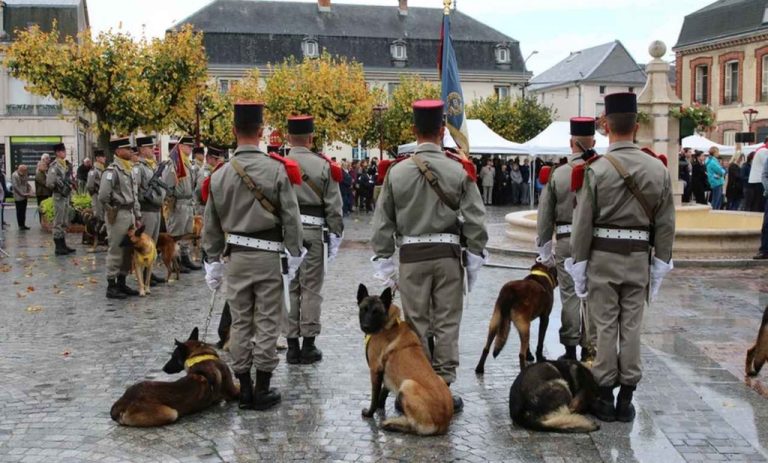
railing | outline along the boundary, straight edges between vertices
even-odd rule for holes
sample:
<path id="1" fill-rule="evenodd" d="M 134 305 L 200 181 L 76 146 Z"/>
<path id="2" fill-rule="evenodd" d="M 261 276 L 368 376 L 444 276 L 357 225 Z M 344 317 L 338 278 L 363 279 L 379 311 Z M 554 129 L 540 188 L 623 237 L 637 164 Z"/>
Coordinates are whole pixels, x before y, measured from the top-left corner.
<path id="1" fill-rule="evenodd" d="M 26 105 L 10 104 L 6 106 L 6 113 L 10 116 L 31 116 L 50 117 L 62 115 L 62 107 L 59 105 Z"/>
<path id="2" fill-rule="evenodd" d="M 62 110 L 61 105 L 38 105 L 36 107 L 37 111 L 37 115 L 42 116 L 57 116 L 61 114 Z"/>

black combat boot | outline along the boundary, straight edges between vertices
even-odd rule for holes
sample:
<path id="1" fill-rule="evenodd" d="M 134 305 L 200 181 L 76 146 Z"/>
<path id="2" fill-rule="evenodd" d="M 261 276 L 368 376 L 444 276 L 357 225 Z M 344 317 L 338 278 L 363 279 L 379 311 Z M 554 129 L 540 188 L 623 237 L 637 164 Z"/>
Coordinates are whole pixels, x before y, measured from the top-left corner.
<path id="1" fill-rule="evenodd" d="M 71 248 L 67 246 L 66 242 L 66 238 L 61 238 L 62 247 L 66 250 L 68 254 L 74 253 L 77 251 L 73 248 Z"/>
<path id="2" fill-rule="evenodd" d="M 180 260 L 182 268 L 186 268 L 190 270 L 196 271 L 202 269 L 202 266 L 196 264 L 190 259 L 189 255 L 182 255 Z"/>
<path id="3" fill-rule="evenodd" d="M 301 350 L 298 338 L 287 338 L 288 348 L 286 355 L 286 359 L 287 363 L 292 364 L 297 364 L 301 363 Z"/>
<path id="4" fill-rule="evenodd" d="M 565 348 L 565 354 L 559 357 L 558 360 L 577 360 L 576 351 L 576 346 L 564 346 Z"/>
<path id="5" fill-rule="evenodd" d="M 107 299 L 124 299 L 127 297 L 117 286 L 116 280 L 114 278 L 110 278 L 106 281 L 108 281 L 108 285 L 106 295 Z"/>
<path id="6" fill-rule="evenodd" d="M 617 398 L 616 405 L 616 420 L 622 422 L 631 422 L 635 419 L 636 413 L 634 405 L 632 403 L 633 393 L 637 387 L 635 386 L 621 385 Z"/>
<path id="7" fill-rule="evenodd" d="M 603 422 L 614 422 L 616 419 L 616 409 L 614 405 L 613 386 L 600 386 L 599 391 L 599 398 L 592 403 L 591 408 L 591 414 Z"/>
<path id="8" fill-rule="evenodd" d="M 157 285 L 158 284 L 162 284 L 166 283 L 166 279 L 159 277 L 154 274 L 150 274 L 150 286 L 153 287 Z"/>
<path id="9" fill-rule="evenodd" d="M 63 239 L 59 238 L 54 238 L 55 248 L 55 254 L 56 256 L 67 255 L 70 253 L 69 252 L 63 244 Z"/>
<path id="10" fill-rule="evenodd" d="M 301 364 L 310 364 L 315 363 L 322 360 L 322 351 L 318 349 L 315 345 L 315 337 L 306 337 L 303 339 L 303 343 L 301 351 Z"/>
<path id="11" fill-rule="evenodd" d="M 250 372 L 246 373 L 238 374 L 235 375 L 238 380 L 240 385 L 239 406 L 240 409 L 253 409 L 254 405 L 254 399 L 252 379 L 251 380 Z"/>
<path id="12" fill-rule="evenodd" d="M 456 414 L 462 412 L 464 407 L 464 403 L 462 398 L 458 395 L 454 393 L 451 390 L 452 402 L 453 400 L 454 414 Z M 451 384 L 452 383 L 447 383 L 447 384 L 450 389 Z M 398 410 L 401 411 L 402 413 L 402 410 Z"/>
<path id="13" fill-rule="evenodd" d="M 281 401 L 281 396 L 276 388 L 270 388 L 270 381 L 272 376 L 271 372 L 257 370 L 256 375 L 256 380 L 255 391 L 253 399 L 253 408 L 260 411 L 269 409 Z"/>
<path id="14" fill-rule="evenodd" d="M 127 296 L 138 296 L 139 292 L 131 288 L 126 285 L 126 275 L 118 275 L 117 280 L 117 287 L 121 292 Z"/>

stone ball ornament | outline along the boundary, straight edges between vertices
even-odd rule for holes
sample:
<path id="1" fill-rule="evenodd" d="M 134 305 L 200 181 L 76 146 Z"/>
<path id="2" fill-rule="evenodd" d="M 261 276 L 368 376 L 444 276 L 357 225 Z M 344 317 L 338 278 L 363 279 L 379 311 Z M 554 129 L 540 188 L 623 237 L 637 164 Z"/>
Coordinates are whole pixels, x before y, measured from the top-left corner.
<path id="1" fill-rule="evenodd" d="M 661 59 L 665 55 L 667 51 L 667 47 L 664 42 L 659 40 L 655 40 L 650 44 L 649 49 L 649 53 L 653 58 L 657 59 Z"/>

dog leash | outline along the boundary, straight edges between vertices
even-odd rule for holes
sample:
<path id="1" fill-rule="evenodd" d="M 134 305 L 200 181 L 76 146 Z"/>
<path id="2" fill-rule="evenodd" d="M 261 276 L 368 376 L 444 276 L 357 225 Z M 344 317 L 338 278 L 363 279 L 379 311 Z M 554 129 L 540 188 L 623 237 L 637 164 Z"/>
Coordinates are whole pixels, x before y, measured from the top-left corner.
<path id="1" fill-rule="evenodd" d="M 210 323 L 212 316 L 215 303 L 215 300 L 218 290 L 214 290 L 212 293 L 208 314 L 206 319 L 202 336 L 201 341 L 205 343 Z"/>

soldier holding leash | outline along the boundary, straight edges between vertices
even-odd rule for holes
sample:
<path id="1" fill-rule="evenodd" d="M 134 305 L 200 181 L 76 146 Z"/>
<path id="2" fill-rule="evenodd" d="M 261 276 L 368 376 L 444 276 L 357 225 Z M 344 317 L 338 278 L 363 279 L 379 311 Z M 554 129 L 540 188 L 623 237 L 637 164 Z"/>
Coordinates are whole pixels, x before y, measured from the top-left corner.
<path id="1" fill-rule="evenodd" d="M 167 164 L 158 165 L 154 153 L 155 139 L 150 136 L 136 138 L 139 160 L 134 166 L 133 170 L 138 188 L 138 200 L 140 205 L 142 220 L 146 232 L 156 244 L 159 236 L 161 224 L 161 211 L 167 188 L 160 178 L 164 169 L 168 168 Z M 150 280 L 151 284 L 165 283 L 165 279 L 157 276 L 153 273 Z"/>
<path id="2" fill-rule="evenodd" d="M 193 141 L 192 137 L 183 137 L 175 148 L 177 157 L 172 168 L 164 169 L 162 180 L 169 189 L 166 194 L 168 210 L 166 220 L 167 232 L 179 242 L 182 273 L 187 273 L 191 270 L 200 270 L 202 267 L 192 262 L 190 255 L 189 236 L 193 231 L 194 204 L 193 198 L 195 177 L 189 158 L 192 148 Z"/>
<path id="3" fill-rule="evenodd" d="M 67 255 L 76 252 L 75 249 L 68 247 L 66 243 L 66 231 L 70 223 L 70 199 L 72 191 L 74 188 L 72 174 L 72 166 L 70 162 L 66 160 L 66 149 L 64 143 L 59 143 L 54 146 L 55 159 L 49 166 L 46 178 L 46 186 L 53 191 L 54 212 L 53 235 L 55 246 L 55 255 Z"/>
<path id="4" fill-rule="evenodd" d="M 591 322 L 597 333 L 597 354 L 592 370 L 600 389 L 600 399 L 592 406 L 592 413 L 601 420 L 629 422 L 634 419 L 633 393 L 642 376 L 640 341 L 643 310 L 648 296 L 655 297 L 666 274 L 673 268 L 672 253 L 675 225 L 675 214 L 670 175 L 662 161 L 640 150 L 633 141 L 638 128 L 636 94 L 620 93 L 605 96 L 606 129 L 610 143 L 607 154 L 576 170 L 573 176 L 573 188 L 578 191 L 571 240 L 571 258 L 566 259 L 565 266 L 573 278 L 576 295 L 587 300 Z M 614 405 L 613 389 L 617 386 L 621 386 Z"/>

